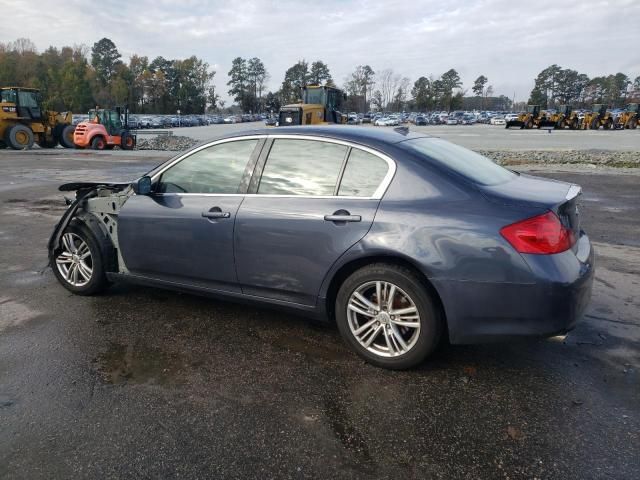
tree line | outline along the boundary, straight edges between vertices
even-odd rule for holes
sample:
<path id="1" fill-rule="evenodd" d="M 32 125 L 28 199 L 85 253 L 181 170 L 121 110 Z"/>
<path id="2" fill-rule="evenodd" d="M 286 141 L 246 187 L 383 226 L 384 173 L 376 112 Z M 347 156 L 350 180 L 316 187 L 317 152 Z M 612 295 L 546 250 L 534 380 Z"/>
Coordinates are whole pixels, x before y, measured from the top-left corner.
<path id="1" fill-rule="evenodd" d="M 277 90 L 267 90 L 270 75 L 260 58 L 235 58 L 228 73 L 227 92 L 236 104 L 227 106 L 212 82 L 216 74 L 205 61 L 194 56 L 170 60 L 160 56 L 153 59 L 135 54 L 126 63 L 112 40 L 103 37 L 90 48 L 84 45 L 58 48 L 51 46 L 40 54 L 31 40 L 22 38 L 5 44 L 0 43 L 0 84 L 40 88 L 48 109 L 83 112 L 97 105 L 110 106 L 127 104 L 134 113 L 200 113 L 223 110 L 250 112 L 277 112 L 281 105 L 298 102 L 304 87 L 311 84 L 337 86 L 327 63 L 319 59 L 309 62 L 304 59 L 299 60 L 285 71 L 284 77 Z M 513 105 L 511 99 L 503 95 L 495 96 L 493 87 L 485 75 L 477 76 L 470 91 L 464 89 L 460 74 L 453 67 L 439 76 L 425 75 L 414 81 L 388 68 L 377 72 L 369 65 L 357 65 L 340 86 L 347 94 L 345 110 L 364 112 L 372 109 L 389 111 L 480 110 L 507 110 L 524 107 L 523 103 Z M 623 73 L 591 78 L 574 70 L 553 65 L 543 70 L 536 78 L 529 102 L 550 108 L 564 103 L 585 108 L 595 103 L 604 103 L 617 107 L 640 97 L 640 76 L 632 80 Z"/>
<path id="2" fill-rule="evenodd" d="M 126 64 L 111 39 L 104 38 L 93 44 L 90 50 L 86 45 L 57 48 L 52 46 L 40 54 L 31 40 L 22 38 L 6 44 L 0 43 L 0 85 L 38 88 L 42 92 L 45 108 L 61 111 L 85 112 L 97 105 L 103 106 L 128 105 L 134 112 L 173 113 L 179 110 L 184 113 L 204 113 L 206 106 L 217 103 L 218 97 L 212 83 L 215 73 L 210 70 L 208 63 L 194 56 L 183 59 L 168 60 L 160 56 L 152 60 L 145 56 L 133 55 Z"/>
<path id="3" fill-rule="evenodd" d="M 632 81 L 626 74 L 619 72 L 615 74 L 590 78 L 586 75 L 574 70 L 553 64 L 540 72 L 536 78 L 534 87 L 530 94 L 529 103 L 551 108 L 565 104 L 570 104 L 576 107 L 589 107 L 594 104 L 606 104 L 613 108 L 622 107 L 627 103 L 640 100 L 640 75 Z"/>

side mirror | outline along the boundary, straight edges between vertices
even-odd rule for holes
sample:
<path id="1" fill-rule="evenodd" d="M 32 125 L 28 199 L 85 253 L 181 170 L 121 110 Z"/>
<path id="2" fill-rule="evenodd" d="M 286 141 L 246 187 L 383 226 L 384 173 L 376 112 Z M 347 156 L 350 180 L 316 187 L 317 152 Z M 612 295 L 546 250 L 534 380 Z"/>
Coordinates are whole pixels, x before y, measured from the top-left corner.
<path id="1" fill-rule="evenodd" d="M 136 195 L 148 195 L 151 191 L 152 183 L 150 177 L 145 175 L 133 183 L 132 187 Z"/>

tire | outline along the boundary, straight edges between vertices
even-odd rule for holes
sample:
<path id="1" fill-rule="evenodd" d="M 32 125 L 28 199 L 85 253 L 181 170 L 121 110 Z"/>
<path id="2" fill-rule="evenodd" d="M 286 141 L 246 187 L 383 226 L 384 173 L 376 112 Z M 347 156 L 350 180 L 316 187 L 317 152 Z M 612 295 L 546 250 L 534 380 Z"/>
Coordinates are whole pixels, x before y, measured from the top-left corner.
<path id="1" fill-rule="evenodd" d="M 127 132 L 123 132 L 121 136 L 121 145 L 120 145 L 123 150 L 132 150 L 134 149 L 136 144 L 135 137 L 129 133 Z"/>
<path id="2" fill-rule="evenodd" d="M 378 263 L 361 268 L 349 276 L 340 287 L 335 301 L 336 322 L 343 339 L 367 362 L 380 367 L 391 369 L 407 369 L 419 364 L 438 347 L 442 333 L 443 321 L 439 311 L 425 286 L 417 275 L 407 268 L 383 263 Z M 381 296 L 389 295 L 392 290 L 390 286 L 395 286 L 391 310 L 386 304 L 375 317 L 372 310 L 366 312 L 361 308 L 357 313 L 350 306 L 367 305 L 354 295 L 364 297 L 373 306 L 377 306 L 377 283 L 381 284 Z M 418 316 L 416 323 L 415 312 L 404 312 L 405 320 L 392 315 L 394 304 L 396 310 L 414 308 Z M 365 328 L 357 337 L 355 332 L 369 324 L 370 328 Z M 399 321 L 405 321 L 411 325 L 399 325 Z M 369 347 L 364 345 L 369 340 Z"/>
<path id="3" fill-rule="evenodd" d="M 6 143 L 2 141 L 0 141 L 0 150 L 2 149 L 6 149 L 7 147 Z"/>
<path id="4" fill-rule="evenodd" d="M 92 139 L 91 144 L 91 148 L 95 150 L 104 150 L 106 146 L 106 142 L 104 138 L 101 136 L 97 136 Z"/>
<path id="5" fill-rule="evenodd" d="M 95 237 L 88 227 L 80 223 L 72 223 L 65 230 L 61 238 L 61 244 L 50 256 L 50 265 L 58 281 L 68 290 L 77 295 L 91 295 L 102 291 L 109 285 L 105 274 L 104 263 L 99 245 Z M 87 257 L 81 258 L 88 253 Z"/>
<path id="6" fill-rule="evenodd" d="M 67 125 L 62 128 L 58 139 L 61 145 L 65 148 L 75 148 L 74 140 L 74 136 L 75 128 L 73 125 Z"/>
<path id="7" fill-rule="evenodd" d="M 591 123 L 590 126 L 590 128 L 594 130 L 598 130 L 600 126 L 599 120 L 596 118 L 594 118 Z"/>
<path id="8" fill-rule="evenodd" d="M 8 146 L 15 150 L 32 149 L 34 142 L 34 136 L 32 130 L 26 126 L 21 124 L 17 124 L 7 129 L 5 136 L 5 141 Z"/>
<path id="9" fill-rule="evenodd" d="M 603 129 L 607 130 L 611 129 L 613 125 L 613 121 L 610 119 L 606 121 L 603 127 Z"/>
<path id="10" fill-rule="evenodd" d="M 58 145 L 58 141 L 54 138 L 49 140 L 46 137 L 38 141 L 38 145 L 42 148 L 54 148 Z"/>

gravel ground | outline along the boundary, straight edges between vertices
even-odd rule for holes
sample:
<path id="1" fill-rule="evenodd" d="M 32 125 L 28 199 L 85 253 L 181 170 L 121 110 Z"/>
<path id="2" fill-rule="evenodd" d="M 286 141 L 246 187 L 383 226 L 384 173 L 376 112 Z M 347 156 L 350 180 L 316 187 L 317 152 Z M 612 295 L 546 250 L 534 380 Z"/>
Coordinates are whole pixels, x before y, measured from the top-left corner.
<path id="1" fill-rule="evenodd" d="M 582 150 L 554 151 L 499 151 L 493 150 L 487 151 L 479 150 L 478 152 L 496 161 L 498 164 L 510 166 L 532 164 L 580 164 L 612 167 L 635 168 L 640 167 L 640 151 L 628 151 Z"/>
<path id="2" fill-rule="evenodd" d="M 169 135 L 167 136 L 160 136 L 149 138 L 139 138 L 136 145 L 137 150 L 147 150 L 170 151 L 184 151 L 196 145 L 199 141 L 185 136 L 173 135 Z"/>

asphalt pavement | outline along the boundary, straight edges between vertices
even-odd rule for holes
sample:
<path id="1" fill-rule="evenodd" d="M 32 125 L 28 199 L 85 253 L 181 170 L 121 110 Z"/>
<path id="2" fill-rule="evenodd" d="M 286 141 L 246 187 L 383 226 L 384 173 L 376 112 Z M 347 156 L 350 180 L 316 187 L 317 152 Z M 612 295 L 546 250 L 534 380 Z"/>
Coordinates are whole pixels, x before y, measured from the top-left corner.
<path id="1" fill-rule="evenodd" d="M 468 346 L 445 346 L 420 368 L 404 372 L 385 371 L 365 364 L 343 344 L 335 328 L 282 312 L 161 290 L 116 284 L 105 295 L 76 297 L 60 286 L 47 266 L 46 241 L 65 204 L 57 186 L 65 181 L 97 179 L 129 180 L 151 168 L 170 154 L 154 152 L 76 153 L 58 149 L 54 151 L 0 152 L 0 478 L 461 478 L 630 479 L 639 477 L 640 457 L 640 172 L 588 169 L 556 171 L 540 167 L 521 167 L 538 174 L 583 185 L 581 215 L 597 251 L 597 271 L 592 301 L 584 319 L 565 340 L 537 340 Z"/>

